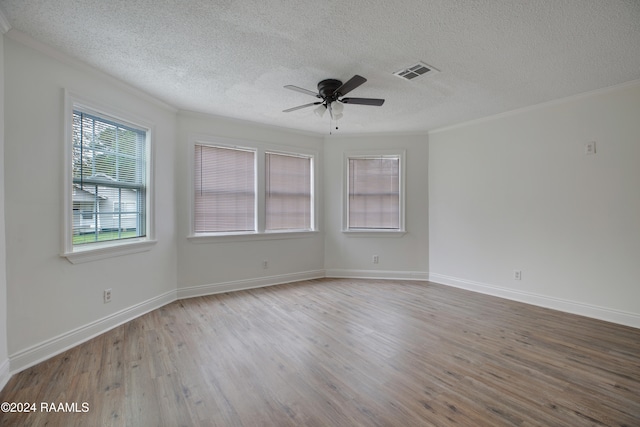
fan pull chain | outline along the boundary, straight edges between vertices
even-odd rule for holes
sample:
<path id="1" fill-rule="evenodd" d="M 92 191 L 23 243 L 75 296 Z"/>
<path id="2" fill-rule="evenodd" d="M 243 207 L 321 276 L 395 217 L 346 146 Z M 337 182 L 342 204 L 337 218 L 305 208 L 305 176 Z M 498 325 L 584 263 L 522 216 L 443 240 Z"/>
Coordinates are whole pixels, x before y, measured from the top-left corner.
<path id="1" fill-rule="evenodd" d="M 332 130 L 333 126 L 332 124 L 333 120 L 331 118 L 329 121 L 329 135 L 332 135 Z M 339 127 L 337 125 L 337 121 L 336 119 L 336 124 L 335 129 L 338 130 L 339 130 Z"/>

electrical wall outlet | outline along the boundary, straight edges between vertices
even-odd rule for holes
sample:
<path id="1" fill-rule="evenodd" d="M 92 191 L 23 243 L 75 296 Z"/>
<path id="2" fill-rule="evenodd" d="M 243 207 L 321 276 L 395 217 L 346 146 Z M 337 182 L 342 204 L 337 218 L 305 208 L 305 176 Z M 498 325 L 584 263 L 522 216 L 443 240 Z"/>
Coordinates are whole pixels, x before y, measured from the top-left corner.
<path id="1" fill-rule="evenodd" d="M 585 155 L 591 155 L 596 153 L 596 143 L 597 142 L 594 141 L 586 143 L 584 147 Z"/>
<path id="2" fill-rule="evenodd" d="M 109 289 L 105 289 L 103 292 L 103 301 L 104 303 L 108 303 L 111 302 L 112 293 L 112 289 L 110 287 Z"/>
<path id="3" fill-rule="evenodd" d="M 268 269 L 268 260 L 263 260 L 262 263 L 262 268 L 264 269 Z"/>
<path id="4" fill-rule="evenodd" d="M 521 280 L 522 278 L 522 271 L 520 270 L 514 270 L 513 273 L 513 279 L 516 280 Z"/>
<path id="5" fill-rule="evenodd" d="M 379 263 L 379 256 L 377 255 L 373 255 L 372 258 L 372 263 L 377 264 Z"/>

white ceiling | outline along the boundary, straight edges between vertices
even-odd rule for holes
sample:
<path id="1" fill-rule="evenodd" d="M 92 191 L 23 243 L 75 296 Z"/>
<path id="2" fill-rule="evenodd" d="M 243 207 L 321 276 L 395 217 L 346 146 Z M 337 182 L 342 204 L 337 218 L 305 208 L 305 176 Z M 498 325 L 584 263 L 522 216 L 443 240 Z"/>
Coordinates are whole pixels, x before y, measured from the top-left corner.
<path id="1" fill-rule="evenodd" d="M 330 77 L 345 81 L 358 73 L 369 80 L 348 95 L 354 97 L 386 98 L 383 107 L 346 105 L 336 133 L 421 132 L 609 86 L 640 79 L 640 0 L 405 0 L 401 1 L 329 0 L 0 0 L 0 6 L 13 30 L 25 34 L 116 77 L 180 109 L 236 118 L 304 131 L 328 133 L 330 119 L 314 116 L 312 107 L 285 114 L 281 110 L 317 100 L 310 96 L 282 88 L 289 84 L 316 91 L 317 82 Z M 441 71 L 436 74 L 408 82 L 391 74 L 421 60 Z"/>

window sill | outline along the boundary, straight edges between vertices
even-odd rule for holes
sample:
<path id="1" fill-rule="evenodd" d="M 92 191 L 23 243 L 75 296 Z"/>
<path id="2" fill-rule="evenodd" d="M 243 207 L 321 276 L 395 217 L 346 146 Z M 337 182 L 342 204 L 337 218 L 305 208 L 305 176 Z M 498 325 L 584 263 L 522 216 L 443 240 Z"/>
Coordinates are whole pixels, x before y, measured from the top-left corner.
<path id="1" fill-rule="evenodd" d="M 350 237 L 401 237 L 406 234 L 406 230 L 379 230 L 369 229 L 365 230 L 347 229 L 342 231 L 342 233 Z"/>
<path id="2" fill-rule="evenodd" d="M 318 229 L 309 231 L 293 231 L 287 232 L 283 231 L 274 232 L 276 231 L 259 233 L 258 232 L 242 233 L 222 233 L 200 234 L 190 235 L 186 238 L 192 243 L 198 244 L 209 243 L 216 243 L 263 240 L 277 240 L 310 237 L 319 233 Z"/>
<path id="3" fill-rule="evenodd" d="M 66 252 L 60 255 L 66 259 L 73 264 L 77 264 L 99 260 L 119 256 L 127 255 L 142 252 L 149 251 L 158 242 L 155 240 L 138 240 L 130 242 L 120 242 L 116 244 L 112 243 L 99 244 L 92 244 L 85 248 L 77 248 L 72 252 Z"/>

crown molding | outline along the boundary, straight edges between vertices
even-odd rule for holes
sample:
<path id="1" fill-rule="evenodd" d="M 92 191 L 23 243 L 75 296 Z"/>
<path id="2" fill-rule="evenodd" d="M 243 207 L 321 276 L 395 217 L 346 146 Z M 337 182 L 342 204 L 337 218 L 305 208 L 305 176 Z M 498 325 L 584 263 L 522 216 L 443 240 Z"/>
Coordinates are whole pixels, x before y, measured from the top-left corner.
<path id="1" fill-rule="evenodd" d="M 640 79 L 637 79 L 605 87 L 552 100 L 529 106 L 524 107 L 484 117 L 455 124 L 430 130 L 427 135 L 435 134 L 482 123 L 489 122 L 538 110 L 563 104 L 577 100 L 593 97 L 618 91 L 622 89 L 640 86 Z"/>
<path id="2" fill-rule="evenodd" d="M 45 43 L 38 40 L 25 33 L 13 28 L 7 33 L 7 37 L 21 44 L 37 51 L 73 68 L 87 72 L 96 75 L 120 88 L 172 113 L 177 114 L 178 109 L 172 105 L 112 75 L 98 69 L 80 60 L 70 56 Z"/>
<path id="3" fill-rule="evenodd" d="M 210 120 L 219 120 L 225 122 L 237 124 L 243 126 L 248 126 L 258 130 L 261 129 L 270 130 L 276 132 L 283 132 L 317 138 L 322 138 L 324 134 L 316 132 L 292 128 L 256 121 L 211 113 L 204 111 L 199 111 L 184 109 L 179 109 L 177 114 L 181 117 Z"/>

